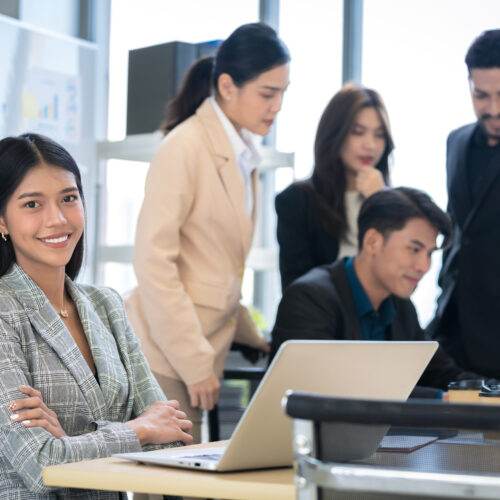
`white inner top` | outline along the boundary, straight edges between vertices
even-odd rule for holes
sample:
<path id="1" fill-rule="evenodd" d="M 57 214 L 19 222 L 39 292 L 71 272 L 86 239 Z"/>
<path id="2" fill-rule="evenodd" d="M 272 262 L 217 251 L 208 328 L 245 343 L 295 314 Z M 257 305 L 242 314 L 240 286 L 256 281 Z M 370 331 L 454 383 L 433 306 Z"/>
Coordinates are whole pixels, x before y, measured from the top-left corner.
<path id="1" fill-rule="evenodd" d="M 233 149 L 238 166 L 244 182 L 246 202 L 249 213 L 252 214 L 254 204 L 254 200 L 251 177 L 252 172 L 256 169 L 262 159 L 255 146 L 252 133 L 247 130 L 242 128 L 239 133 L 217 103 L 216 99 L 212 96 L 210 101 L 215 111 L 218 116 L 227 135 Z"/>
<path id="2" fill-rule="evenodd" d="M 344 239 L 340 243 L 338 259 L 345 257 L 349 257 L 357 254 L 358 250 L 358 235 L 357 220 L 361 206 L 364 200 L 362 194 L 357 191 L 346 191 L 345 194 L 344 200 L 346 212 L 347 226 L 347 231 Z"/>

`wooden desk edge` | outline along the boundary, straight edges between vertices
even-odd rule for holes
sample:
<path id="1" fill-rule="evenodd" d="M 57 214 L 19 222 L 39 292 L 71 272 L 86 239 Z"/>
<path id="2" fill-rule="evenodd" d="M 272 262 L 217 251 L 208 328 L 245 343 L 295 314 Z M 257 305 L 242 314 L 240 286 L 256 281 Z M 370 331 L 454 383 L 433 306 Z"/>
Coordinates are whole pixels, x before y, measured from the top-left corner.
<path id="1" fill-rule="evenodd" d="M 257 500 L 267 500 L 271 498 L 278 500 L 295 500 L 296 492 L 293 480 L 293 468 L 288 468 L 222 473 L 205 472 L 196 470 L 186 470 L 167 467 L 139 464 L 115 457 L 105 458 L 45 467 L 43 471 L 43 481 L 48 486 L 119 491 L 130 491 L 154 494 L 164 494 L 205 497 L 209 496 L 228 499 L 242 500 L 250 498 Z"/>

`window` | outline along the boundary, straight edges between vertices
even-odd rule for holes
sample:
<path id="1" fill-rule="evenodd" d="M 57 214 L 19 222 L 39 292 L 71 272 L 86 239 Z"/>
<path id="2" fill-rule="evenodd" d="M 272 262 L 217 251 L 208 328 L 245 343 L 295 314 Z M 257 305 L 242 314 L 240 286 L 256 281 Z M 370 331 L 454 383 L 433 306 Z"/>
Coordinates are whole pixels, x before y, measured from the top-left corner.
<path id="1" fill-rule="evenodd" d="M 226 38 L 238 25 L 258 21 L 258 0 L 247 0 L 235 2 L 231 0 L 218 0 L 214 3 L 202 0 L 142 0 L 122 0 L 112 2 L 110 40 L 110 74 L 108 139 L 117 140 L 124 138 L 126 125 L 126 97 L 128 50 L 176 40 L 193 43 Z"/>
<path id="2" fill-rule="evenodd" d="M 316 128 L 322 113 L 328 102 L 341 85 L 343 16 L 342 9 L 342 0 L 313 0 L 306 2 L 299 0 L 287 0 L 281 2 L 280 15 L 280 35 L 289 48 L 291 55 L 290 86 L 286 94 L 282 110 L 277 121 L 277 150 L 295 152 L 295 177 L 304 178 L 310 174 L 313 164 L 313 151 Z M 280 191 L 292 180 L 285 176 L 290 173 L 277 171 L 276 189 Z"/>
<path id="3" fill-rule="evenodd" d="M 173 0 L 143 0 L 139 3 L 134 0 L 120 0 L 111 4 L 109 99 L 108 140 L 123 140 L 126 131 L 128 50 L 177 40 L 193 43 L 225 38 L 240 24 L 258 21 L 258 0 L 248 0 L 236 2 L 230 0 L 218 0 L 212 3 L 201 0 L 188 0 L 181 2 Z M 148 162 L 110 160 L 105 163 L 102 177 L 104 192 L 102 198 L 103 210 L 100 216 L 100 240 L 103 246 L 99 252 L 101 263 L 97 270 L 97 281 L 115 288 L 122 293 L 134 286 L 136 282 L 132 266 L 130 262 L 138 214 L 142 203 L 144 184 Z M 154 144 L 154 140 L 147 143 Z"/>
<path id="4" fill-rule="evenodd" d="M 342 52 L 342 0 L 313 0 L 306 2 L 299 0 L 287 0 L 280 3 L 279 34 L 289 49 L 291 55 L 290 74 L 290 85 L 285 95 L 282 110 L 277 118 L 276 147 L 279 152 L 294 152 L 294 169 L 277 169 L 266 179 L 262 210 L 266 225 L 263 236 L 268 246 L 274 247 L 277 253 L 276 232 L 276 217 L 274 209 L 274 196 L 296 178 L 303 178 L 310 174 L 313 164 L 313 149 L 316 128 L 320 117 L 328 101 L 341 86 Z M 281 285 L 277 269 L 271 269 L 262 273 L 254 279 L 255 290 L 254 301 L 263 313 L 268 327 L 272 328 L 281 294 Z"/>
<path id="5" fill-rule="evenodd" d="M 443 209 L 447 204 L 445 161 L 446 138 L 449 132 L 462 125 L 475 121 L 470 98 L 464 56 L 472 40 L 484 30 L 498 27 L 500 4 L 497 0 L 451 0 L 408 2 L 397 0 L 366 0 L 364 5 L 363 56 L 363 83 L 379 91 L 387 105 L 396 146 L 392 176 L 394 186 L 406 185 L 426 190 Z M 422 281 L 413 297 L 423 326 L 434 316 L 435 300 L 439 292 L 437 276 L 441 263 L 441 254 L 437 251 L 430 271 Z"/>

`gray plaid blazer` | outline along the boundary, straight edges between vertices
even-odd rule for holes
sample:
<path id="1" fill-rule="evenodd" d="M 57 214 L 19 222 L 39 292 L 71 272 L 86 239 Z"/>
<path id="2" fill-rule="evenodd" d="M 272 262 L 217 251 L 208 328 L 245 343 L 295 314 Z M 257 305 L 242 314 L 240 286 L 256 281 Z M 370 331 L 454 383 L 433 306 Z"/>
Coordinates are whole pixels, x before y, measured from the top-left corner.
<path id="1" fill-rule="evenodd" d="M 122 423 L 139 415 L 155 401 L 166 399 L 150 370 L 126 317 L 122 301 L 118 293 L 110 289 L 79 285 L 66 278 L 66 286 L 75 303 L 92 352 L 98 376 L 98 383 L 84 359 L 71 335 L 42 291 L 18 265 L 14 264 L 0 280 L 0 498 L 12 500 L 53 499 L 60 498 L 83 499 L 107 499 L 126 498 L 123 493 L 113 492 L 51 488 L 43 485 L 42 470 L 44 466 L 109 456 L 114 453 L 140 451 L 141 447 L 134 430 Z M 28 428 L 9 419 L 12 413 L 6 406 L 11 402 L 24 396 L 17 387 L 22 384 L 29 385 L 40 391 L 47 406 L 57 413 L 60 423 L 68 436 L 57 439 L 42 428 Z"/>

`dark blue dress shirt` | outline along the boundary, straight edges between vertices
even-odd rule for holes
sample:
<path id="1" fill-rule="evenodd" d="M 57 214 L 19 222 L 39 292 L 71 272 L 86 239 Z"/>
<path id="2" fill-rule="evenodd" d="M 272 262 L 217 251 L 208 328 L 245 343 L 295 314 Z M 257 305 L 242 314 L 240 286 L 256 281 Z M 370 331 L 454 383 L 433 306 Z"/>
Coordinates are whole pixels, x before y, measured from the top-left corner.
<path id="1" fill-rule="evenodd" d="M 354 257 L 350 257 L 345 262 L 345 268 L 355 304 L 359 319 L 364 339 L 372 341 L 382 341 L 389 340 L 387 333 L 388 327 L 391 325 L 395 315 L 395 309 L 391 296 L 383 301 L 378 310 L 374 309 L 356 274 L 354 266 Z"/>

